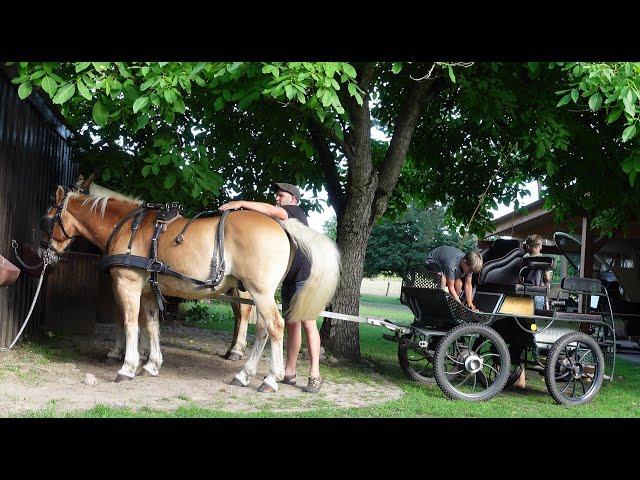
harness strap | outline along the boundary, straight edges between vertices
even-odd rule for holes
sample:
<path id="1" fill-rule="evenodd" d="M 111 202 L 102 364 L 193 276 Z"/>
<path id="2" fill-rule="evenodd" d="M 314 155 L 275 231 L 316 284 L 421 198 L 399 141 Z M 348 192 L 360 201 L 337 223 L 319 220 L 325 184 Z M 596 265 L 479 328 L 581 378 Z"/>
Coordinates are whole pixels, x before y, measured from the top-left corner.
<path id="1" fill-rule="evenodd" d="M 177 244 L 181 244 L 184 239 L 184 235 L 186 231 L 194 220 L 206 214 L 210 214 L 219 215 L 221 211 L 214 211 L 208 210 L 210 211 L 204 211 L 199 213 L 192 218 L 190 219 L 177 236 L 176 235 L 175 241 Z"/>
<path id="2" fill-rule="evenodd" d="M 106 244 L 105 249 L 108 253 L 109 249 L 109 245 L 117 233 L 124 224 L 132 217 L 150 208 L 146 205 L 145 205 L 131 212 L 121 219 L 116 225 L 114 229 L 108 238 Z"/>
<path id="3" fill-rule="evenodd" d="M 127 248 L 127 253 L 130 254 L 132 249 L 133 242 L 137 233 L 139 227 L 147 210 L 142 210 L 134 215 L 132 223 L 132 232 Z"/>

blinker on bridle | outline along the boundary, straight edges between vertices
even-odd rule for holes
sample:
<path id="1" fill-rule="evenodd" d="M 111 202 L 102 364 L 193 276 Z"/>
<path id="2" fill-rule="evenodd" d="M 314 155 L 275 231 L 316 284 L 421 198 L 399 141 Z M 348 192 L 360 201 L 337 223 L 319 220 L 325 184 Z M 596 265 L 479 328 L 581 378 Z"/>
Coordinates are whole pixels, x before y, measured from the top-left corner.
<path id="1" fill-rule="evenodd" d="M 74 191 L 83 194 L 87 194 L 90 192 L 86 189 L 80 188 L 74 185 L 65 188 L 65 196 L 59 204 L 56 204 L 56 212 L 48 225 L 47 233 L 49 238 L 48 242 L 46 244 L 48 248 L 51 248 L 51 244 L 53 237 L 53 230 L 55 227 L 56 221 L 60 226 L 62 231 L 66 238 L 72 240 L 76 239 L 78 237 L 73 237 L 68 234 L 65 229 L 62 219 L 62 214 L 63 206 L 67 197 L 70 192 Z"/>

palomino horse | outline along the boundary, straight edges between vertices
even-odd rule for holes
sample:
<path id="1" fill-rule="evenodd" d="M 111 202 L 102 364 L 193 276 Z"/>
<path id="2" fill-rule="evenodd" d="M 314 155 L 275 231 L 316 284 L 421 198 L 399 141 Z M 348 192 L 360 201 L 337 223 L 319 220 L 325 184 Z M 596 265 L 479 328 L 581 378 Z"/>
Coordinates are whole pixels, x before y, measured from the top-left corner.
<path id="1" fill-rule="evenodd" d="M 234 361 L 242 359 L 247 342 L 247 331 L 249 323 L 256 323 L 256 311 L 253 306 L 235 302 L 231 304 L 235 320 L 233 337 L 224 358 Z M 81 173 L 75 183 L 75 188 L 94 196 L 117 198 L 124 200 L 130 200 L 130 198 L 106 188 L 93 182 L 94 177 L 92 173 L 86 180 Z M 125 339 L 124 320 L 120 314 L 114 321 L 116 328 L 116 344 L 107 354 L 107 359 L 123 361 L 125 352 Z M 142 326 L 139 337 L 139 351 L 142 359 L 147 360 L 149 353 L 149 337 L 144 316 L 138 318 Z M 231 296 L 250 300 L 252 296 L 247 292 L 234 288 L 229 291 Z M 137 203 L 143 201 L 136 198 Z"/>
<path id="2" fill-rule="evenodd" d="M 278 391 L 277 382 L 284 377 L 283 346 L 284 321 L 275 303 L 274 294 L 291 264 L 296 248 L 300 248 L 311 263 L 310 275 L 301 291 L 294 296 L 289 314 L 293 320 L 315 319 L 334 295 L 340 272 L 340 256 L 336 245 L 327 237 L 291 219 L 279 223 L 270 217 L 249 210 L 229 212 L 225 226 L 224 249 L 225 268 L 221 282 L 213 289 L 202 289 L 187 281 L 164 275 L 159 276 L 159 286 L 164 294 L 187 299 L 214 298 L 242 282 L 255 303 L 259 318 L 256 327 L 256 339 L 249 357 L 243 368 L 233 379 L 232 384 L 247 386 L 256 369 L 268 336 L 271 343 L 271 359 L 269 373 L 258 390 L 263 391 Z M 125 253 L 131 236 L 131 220 L 127 220 L 113 238 L 107 252 L 107 241 L 120 220 L 140 207 L 140 200 L 67 192 L 60 185 L 56 192 L 56 205 L 51 207 L 41 221 L 44 245 L 55 253 L 62 253 L 76 236 L 82 236 L 109 255 Z M 124 319 L 126 342 L 125 358 L 116 380 L 135 378 L 140 364 L 138 345 L 138 313 L 146 320 L 150 343 L 149 361 L 142 367 L 153 376 L 158 375 L 162 360 L 159 344 L 158 307 L 148 281 L 151 274 L 145 270 L 115 265 L 111 270 L 115 295 Z M 184 275 L 203 281 L 208 278 L 216 232 L 220 217 L 199 218 L 194 221 L 181 244 L 173 240 L 189 220 L 179 217 L 168 225 L 165 232 L 158 240 L 158 259 Z M 148 256 L 150 239 L 158 212 L 151 209 L 143 219 L 131 248 L 132 255 Z"/>

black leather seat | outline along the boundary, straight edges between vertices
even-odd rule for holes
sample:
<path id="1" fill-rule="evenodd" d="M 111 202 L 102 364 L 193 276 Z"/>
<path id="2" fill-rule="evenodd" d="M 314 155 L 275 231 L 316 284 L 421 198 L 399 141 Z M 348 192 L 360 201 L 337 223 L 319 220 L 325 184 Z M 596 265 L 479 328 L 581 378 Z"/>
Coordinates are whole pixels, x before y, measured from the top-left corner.
<path id="1" fill-rule="evenodd" d="M 552 257 L 544 256 L 530 256 L 522 259 L 521 269 L 519 275 L 519 283 L 516 288 L 516 293 L 539 293 L 544 295 L 548 294 L 548 286 L 542 286 L 538 285 L 542 280 L 544 273 L 549 270 L 553 270 L 554 260 Z"/>
<path id="2" fill-rule="evenodd" d="M 522 260 L 525 253 L 522 248 L 515 248 L 501 257 L 490 260 L 484 263 L 478 277 L 478 286 L 481 286 L 483 290 L 487 289 L 505 291 L 515 291 L 516 287 L 518 283 Z"/>

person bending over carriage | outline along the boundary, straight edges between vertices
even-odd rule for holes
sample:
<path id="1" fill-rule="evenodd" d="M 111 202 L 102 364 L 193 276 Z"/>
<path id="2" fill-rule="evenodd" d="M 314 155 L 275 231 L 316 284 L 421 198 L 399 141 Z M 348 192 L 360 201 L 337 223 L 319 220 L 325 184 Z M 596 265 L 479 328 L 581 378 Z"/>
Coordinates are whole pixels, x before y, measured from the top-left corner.
<path id="1" fill-rule="evenodd" d="M 449 293 L 456 300 L 462 303 L 460 299 L 463 287 L 463 282 L 462 278 L 464 277 L 464 289 L 466 305 L 476 312 L 477 309 L 473 303 L 473 299 L 472 274 L 480 271 L 483 264 L 483 260 L 479 253 L 473 251 L 466 254 L 457 248 L 450 246 L 440 246 L 431 251 L 427 256 L 426 263 L 427 269 L 441 274 L 441 288 Z"/>

